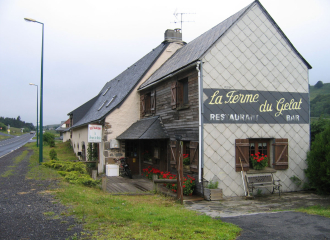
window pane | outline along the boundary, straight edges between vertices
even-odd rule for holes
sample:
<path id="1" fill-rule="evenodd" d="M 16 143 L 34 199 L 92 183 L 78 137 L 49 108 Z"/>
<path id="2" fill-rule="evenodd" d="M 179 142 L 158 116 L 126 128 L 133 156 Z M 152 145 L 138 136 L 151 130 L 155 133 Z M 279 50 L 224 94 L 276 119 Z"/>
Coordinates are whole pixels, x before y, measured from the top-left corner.
<path id="1" fill-rule="evenodd" d="M 255 154 L 255 144 L 254 143 L 250 143 L 250 150 L 249 148 L 250 152 L 250 156 L 252 154 Z"/>

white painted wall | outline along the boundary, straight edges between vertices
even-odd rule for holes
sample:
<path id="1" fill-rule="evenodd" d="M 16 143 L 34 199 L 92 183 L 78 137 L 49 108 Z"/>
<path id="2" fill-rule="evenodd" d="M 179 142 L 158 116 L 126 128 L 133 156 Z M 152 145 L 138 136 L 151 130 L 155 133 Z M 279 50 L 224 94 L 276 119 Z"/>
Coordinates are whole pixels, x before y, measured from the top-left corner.
<path id="1" fill-rule="evenodd" d="M 278 31 L 266 17 L 257 4 L 256 4 L 252 9 L 245 14 L 206 54 L 203 59 L 203 87 L 217 89 L 234 89 L 268 91 L 308 93 L 308 70 L 306 66 L 281 36 Z M 235 172 L 235 139 L 256 138 L 288 138 L 289 144 L 289 170 L 277 170 L 275 178 L 280 179 L 283 186 L 282 191 L 293 191 L 299 188 L 289 179 L 294 175 L 303 180 L 307 179 L 304 174 L 306 154 L 309 149 L 309 124 L 204 124 L 204 179 L 209 180 L 219 180 L 219 188 L 223 189 L 224 196 L 244 196 L 242 181 L 240 172 Z"/>
<path id="2" fill-rule="evenodd" d="M 82 144 L 84 141 L 87 151 L 88 137 L 88 128 L 87 126 L 85 127 L 77 128 L 73 129 L 72 136 L 71 140 L 73 149 L 76 155 L 78 154 L 78 152 L 82 150 Z M 87 152 L 86 155 L 87 157 Z"/>

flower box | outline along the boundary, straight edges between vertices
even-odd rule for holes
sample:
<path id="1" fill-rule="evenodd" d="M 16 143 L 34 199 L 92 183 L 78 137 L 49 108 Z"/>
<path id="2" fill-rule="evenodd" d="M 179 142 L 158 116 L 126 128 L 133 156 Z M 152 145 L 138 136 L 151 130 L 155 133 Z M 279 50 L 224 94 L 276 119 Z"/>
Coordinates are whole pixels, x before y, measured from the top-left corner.
<path id="1" fill-rule="evenodd" d="M 223 194 L 222 189 L 214 189 L 204 188 L 204 196 L 205 200 L 211 201 L 222 200 Z"/>

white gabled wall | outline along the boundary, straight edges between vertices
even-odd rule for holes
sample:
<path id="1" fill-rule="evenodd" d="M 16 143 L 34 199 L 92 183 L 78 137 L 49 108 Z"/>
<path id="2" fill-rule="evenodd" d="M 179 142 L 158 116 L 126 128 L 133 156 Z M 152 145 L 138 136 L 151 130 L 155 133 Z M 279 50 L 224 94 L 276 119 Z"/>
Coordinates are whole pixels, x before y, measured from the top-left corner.
<path id="1" fill-rule="evenodd" d="M 235 23 L 205 55 L 203 59 L 203 88 L 269 91 L 308 93 L 308 68 L 291 48 L 268 19 L 256 3 L 236 24 Z M 256 138 L 289 138 L 289 170 L 277 170 L 274 177 L 281 180 L 283 186 L 282 191 L 295 191 L 298 187 L 289 179 L 294 175 L 305 181 L 305 174 L 304 174 L 306 154 L 309 149 L 309 124 L 204 124 L 204 180 L 219 180 L 219 187 L 223 189 L 224 196 L 244 196 L 241 174 L 235 171 L 235 139 Z"/>

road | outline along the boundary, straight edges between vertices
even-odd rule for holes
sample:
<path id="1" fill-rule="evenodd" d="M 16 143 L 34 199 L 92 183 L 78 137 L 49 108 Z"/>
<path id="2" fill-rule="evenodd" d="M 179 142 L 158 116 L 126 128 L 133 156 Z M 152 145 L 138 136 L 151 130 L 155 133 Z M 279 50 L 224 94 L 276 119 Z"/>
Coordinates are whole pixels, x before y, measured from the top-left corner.
<path id="1" fill-rule="evenodd" d="M 0 158 L 19 148 L 24 145 L 32 139 L 35 135 L 36 134 L 32 134 L 28 133 L 20 136 L 15 136 L 12 138 L 7 139 L 2 141 L 0 141 Z"/>

